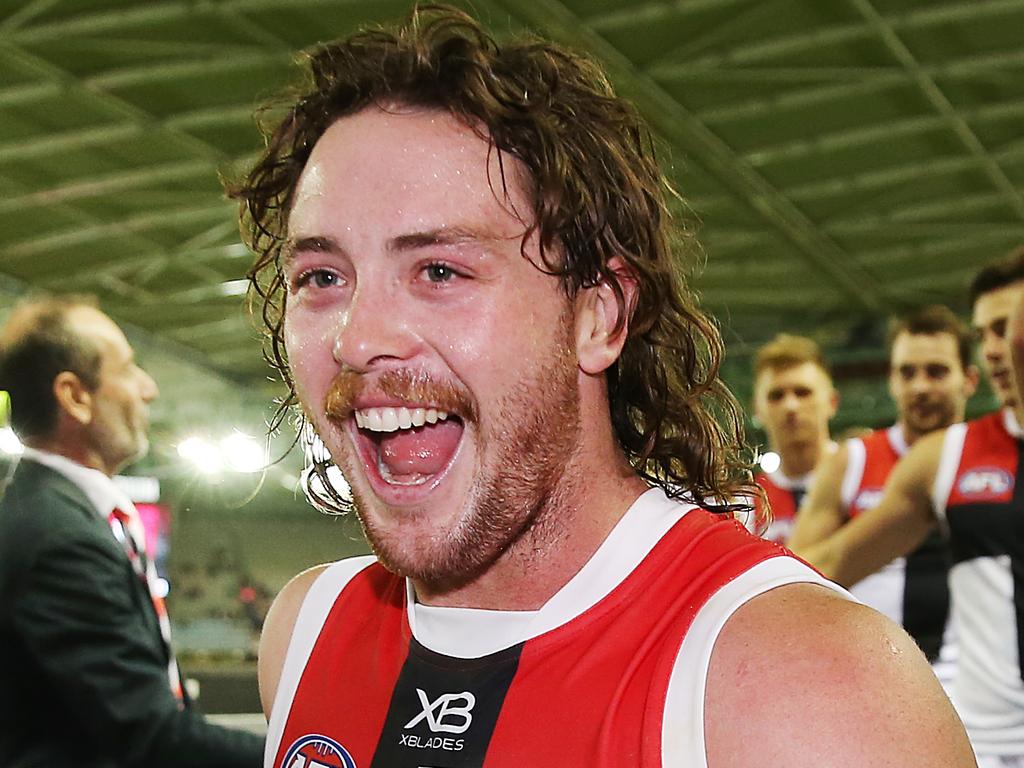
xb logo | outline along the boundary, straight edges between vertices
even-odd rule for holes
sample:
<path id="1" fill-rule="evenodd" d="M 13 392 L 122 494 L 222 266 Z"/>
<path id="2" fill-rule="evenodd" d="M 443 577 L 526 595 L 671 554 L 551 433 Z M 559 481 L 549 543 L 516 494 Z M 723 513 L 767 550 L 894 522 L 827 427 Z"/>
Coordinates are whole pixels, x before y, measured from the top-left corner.
<path id="1" fill-rule="evenodd" d="M 421 689 L 416 689 L 423 710 L 408 722 L 403 728 L 408 729 L 415 727 L 420 721 L 425 719 L 431 732 L 443 732 L 459 734 L 464 733 L 470 726 L 472 722 L 472 716 L 471 712 L 476 702 L 473 694 L 469 692 L 442 694 L 435 702 L 430 702 L 428 695 Z"/>

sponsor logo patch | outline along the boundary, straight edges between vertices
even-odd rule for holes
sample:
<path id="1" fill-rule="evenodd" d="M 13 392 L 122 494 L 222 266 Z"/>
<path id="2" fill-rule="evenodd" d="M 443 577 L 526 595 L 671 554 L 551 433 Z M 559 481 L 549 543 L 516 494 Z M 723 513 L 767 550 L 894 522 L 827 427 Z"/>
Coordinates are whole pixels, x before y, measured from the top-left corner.
<path id="1" fill-rule="evenodd" d="M 969 471 L 962 476 L 957 484 L 957 490 L 963 497 L 1002 497 L 1013 491 L 1014 477 L 1004 469 L 996 467 L 984 467 Z"/>
<path id="2" fill-rule="evenodd" d="M 357 768 L 354 760 L 345 748 L 336 741 L 326 736 L 315 734 L 308 734 L 297 739 L 289 748 L 279 768 Z"/>
<path id="3" fill-rule="evenodd" d="M 422 711 L 405 724 L 404 729 L 412 729 L 424 719 L 432 733 L 443 732 L 461 734 L 468 730 L 472 722 L 472 710 L 476 702 L 475 695 L 467 691 L 459 693 L 445 693 L 432 702 L 425 691 L 417 687 L 416 691 L 420 701 Z"/>

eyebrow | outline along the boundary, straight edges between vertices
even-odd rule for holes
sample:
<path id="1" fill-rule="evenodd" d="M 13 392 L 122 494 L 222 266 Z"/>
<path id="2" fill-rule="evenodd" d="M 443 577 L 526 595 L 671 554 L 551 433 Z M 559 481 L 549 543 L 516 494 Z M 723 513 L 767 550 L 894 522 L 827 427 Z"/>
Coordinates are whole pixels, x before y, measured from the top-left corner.
<path id="1" fill-rule="evenodd" d="M 446 246 L 480 242 L 500 242 L 503 238 L 468 227 L 454 226 L 400 235 L 390 240 L 388 244 L 388 250 L 392 252 L 400 252 L 435 246 Z"/>
<path id="2" fill-rule="evenodd" d="M 345 253 L 344 248 L 335 240 L 328 236 L 308 236 L 304 237 L 286 239 L 280 252 L 285 265 L 294 258 L 295 253 L 303 251 L 309 251 L 341 255 Z"/>
<path id="3" fill-rule="evenodd" d="M 468 227 L 460 226 L 453 226 L 403 234 L 390 239 L 386 247 L 388 252 L 393 253 L 405 252 L 435 246 L 449 246 L 467 243 L 497 243 L 509 239 Z M 280 252 L 286 264 L 298 252 L 307 251 L 338 255 L 346 255 L 346 249 L 331 236 L 305 236 L 296 238 L 287 238 Z"/>

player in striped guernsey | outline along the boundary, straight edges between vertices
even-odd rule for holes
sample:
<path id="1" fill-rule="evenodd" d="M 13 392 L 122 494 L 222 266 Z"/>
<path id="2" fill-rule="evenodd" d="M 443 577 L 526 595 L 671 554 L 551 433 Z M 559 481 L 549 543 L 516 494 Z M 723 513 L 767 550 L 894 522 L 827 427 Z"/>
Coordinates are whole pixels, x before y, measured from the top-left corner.
<path id="1" fill-rule="evenodd" d="M 881 501 L 823 541 L 798 552 L 843 584 L 853 584 L 918 546 L 939 523 L 948 531 L 953 562 L 949 579 L 953 619 L 960 650 L 950 695 L 966 727 L 981 766 L 1024 766 L 1024 679 L 1020 662 L 1024 642 L 1024 540 L 1019 521 L 1024 510 L 1024 483 L 1020 482 L 1021 407 L 1012 378 L 1007 330 L 1010 316 L 1024 289 L 1024 247 L 1003 260 L 982 269 L 971 284 L 972 322 L 980 338 L 983 367 L 1002 406 L 999 411 L 922 436 L 900 461 L 887 479 Z"/>
<path id="2" fill-rule="evenodd" d="M 822 541 L 854 517 L 878 503 L 886 479 L 900 457 L 925 434 L 963 420 L 967 401 L 977 386 L 977 370 L 970 362 L 971 335 L 952 311 L 942 306 L 930 306 L 891 321 L 888 336 L 889 390 L 898 410 L 898 423 L 862 438 L 851 438 L 821 464 L 789 545 L 798 550 Z M 951 631 L 947 632 L 949 551 L 943 536 L 935 529 L 918 549 L 851 587 L 852 594 L 905 627 L 925 652 L 947 690 L 954 670 L 955 648 Z"/>
<path id="3" fill-rule="evenodd" d="M 769 450 L 780 458 L 779 466 L 771 472 L 763 468 L 755 474 L 755 480 L 763 489 L 771 510 L 771 520 L 765 525 L 766 515 L 759 498 L 755 504 L 755 513 L 748 525 L 768 540 L 784 542 L 792 532 L 801 504 L 819 462 L 836 448 L 829 435 L 829 420 L 835 415 L 839 398 L 818 346 L 812 339 L 786 334 L 780 334 L 757 351 L 754 362 L 754 416 L 766 432 Z"/>
<path id="4" fill-rule="evenodd" d="M 926 662 L 903 631 L 846 597 L 780 547 L 751 536 L 731 515 L 701 507 L 754 490 L 744 481 L 739 408 L 716 376 L 722 340 L 682 282 L 663 180 L 642 122 L 587 59 L 535 38 L 497 44 L 463 13 L 431 7 L 396 29 L 359 33 L 312 54 L 306 88 L 269 139 L 268 151 L 234 193 L 242 198 L 278 360 L 307 418 L 342 469 L 375 556 L 342 561 L 298 576 L 278 597 L 267 621 L 260 656 L 261 692 L 269 719 L 267 766 L 297 768 L 313 761 L 364 768 L 551 766 L 743 766 L 828 764 L 835 766 L 971 766 L 970 747 Z M 346 502 L 325 462 L 316 485 L 334 507 Z"/>

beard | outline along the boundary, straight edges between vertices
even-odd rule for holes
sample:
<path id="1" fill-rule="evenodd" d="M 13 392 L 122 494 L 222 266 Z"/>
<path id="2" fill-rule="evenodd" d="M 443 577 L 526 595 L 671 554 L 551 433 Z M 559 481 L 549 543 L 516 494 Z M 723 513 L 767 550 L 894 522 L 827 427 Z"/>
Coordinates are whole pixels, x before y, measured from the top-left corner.
<path id="1" fill-rule="evenodd" d="M 351 489 L 354 507 L 366 537 L 378 559 L 388 570 L 443 591 L 470 583 L 510 549 L 521 544 L 524 556 L 545 550 L 545 544 L 564 534 L 564 525 L 547 512 L 564 508 L 564 500 L 579 480 L 566 475 L 580 441 L 581 421 L 576 362 L 563 342 L 550 365 L 536 370 L 530 379 L 520 382 L 496 404 L 486 424 L 472 421 L 478 443 L 474 481 L 460 511 L 450 523 L 424 534 L 413 529 L 420 514 L 413 508 L 401 516 L 413 522 L 408 529 L 378 509 L 379 503 L 353 483 Z M 345 440 L 342 458 L 350 478 L 358 459 Z M 470 411 L 476 420 L 477 408 L 471 403 Z M 422 387 L 422 378 L 416 376 L 417 386 Z"/>
<path id="2" fill-rule="evenodd" d="M 931 402 L 912 405 L 905 408 L 903 416 L 906 426 L 912 431 L 920 435 L 926 434 L 935 430 L 946 427 L 958 420 L 956 414 L 956 410 L 953 404 L 948 402 Z"/>

